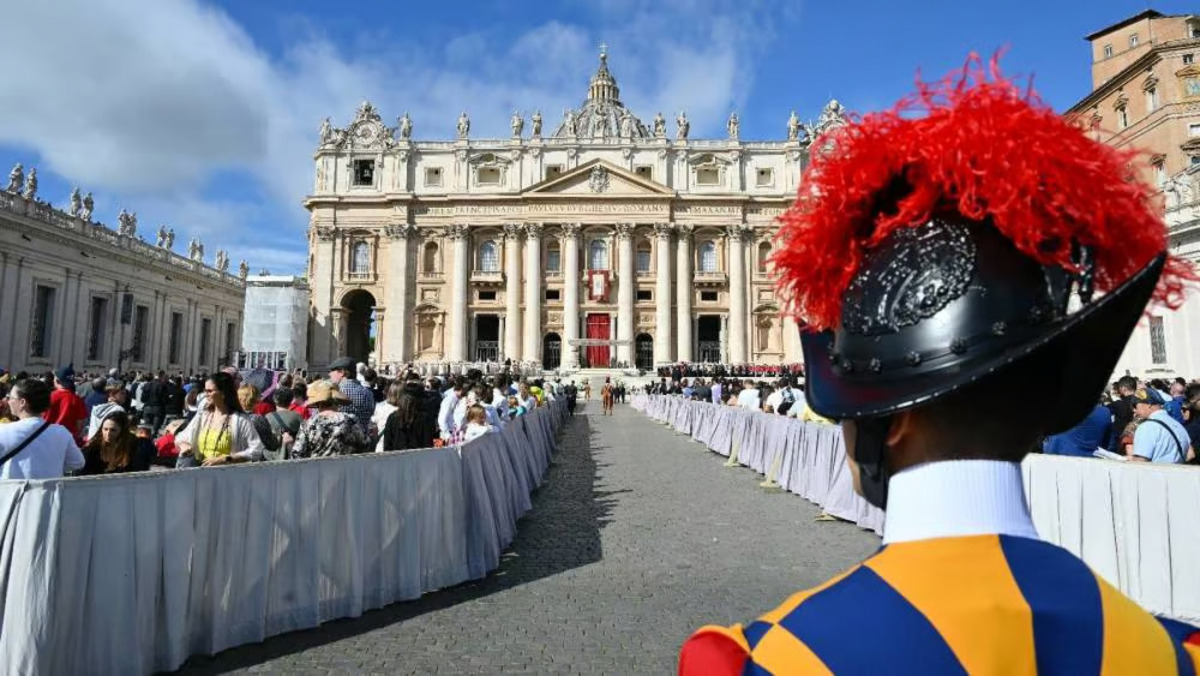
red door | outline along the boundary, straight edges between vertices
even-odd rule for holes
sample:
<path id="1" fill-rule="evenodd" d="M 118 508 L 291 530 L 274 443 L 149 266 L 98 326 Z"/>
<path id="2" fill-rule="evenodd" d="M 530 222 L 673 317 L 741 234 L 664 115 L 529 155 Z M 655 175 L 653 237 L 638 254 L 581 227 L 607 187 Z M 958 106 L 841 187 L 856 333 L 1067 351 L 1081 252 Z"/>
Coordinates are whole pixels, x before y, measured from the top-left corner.
<path id="1" fill-rule="evenodd" d="M 611 340 L 611 319 L 609 314 L 588 314 L 586 318 L 586 339 Z M 605 368 L 609 366 L 610 354 L 610 346 L 605 345 L 601 346 L 587 346 L 586 351 L 586 357 L 589 365 L 594 368 Z"/>

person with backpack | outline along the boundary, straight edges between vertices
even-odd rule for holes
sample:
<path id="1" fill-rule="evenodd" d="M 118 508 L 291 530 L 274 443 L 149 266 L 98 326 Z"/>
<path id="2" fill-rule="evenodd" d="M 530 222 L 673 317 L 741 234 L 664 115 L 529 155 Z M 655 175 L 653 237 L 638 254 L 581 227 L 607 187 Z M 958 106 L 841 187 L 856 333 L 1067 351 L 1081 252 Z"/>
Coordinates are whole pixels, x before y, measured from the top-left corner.
<path id="1" fill-rule="evenodd" d="M 302 416 L 291 408 L 294 398 L 294 393 L 292 389 L 280 386 L 273 394 L 272 398 L 275 410 L 263 416 L 269 425 L 272 437 L 278 442 L 278 450 L 267 453 L 268 459 L 290 459 L 291 450 L 303 422 Z"/>

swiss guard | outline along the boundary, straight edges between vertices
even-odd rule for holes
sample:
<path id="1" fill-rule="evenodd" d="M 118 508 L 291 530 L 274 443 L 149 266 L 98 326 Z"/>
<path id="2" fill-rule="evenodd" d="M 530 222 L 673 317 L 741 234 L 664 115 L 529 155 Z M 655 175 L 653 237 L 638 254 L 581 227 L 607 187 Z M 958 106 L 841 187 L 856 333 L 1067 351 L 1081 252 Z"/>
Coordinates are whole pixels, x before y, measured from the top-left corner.
<path id="1" fill-rule="evenodd" d="M 1067 430 L 1092 411 L 1129 337 L 1151 300 L 1177 308 L 1195 275 L 1187 264 L 1168 255 L 1166 233 L 1152 188 L 1136 179 L 1137 156 L 1094 142 L 1087 131 L 973 56 L 961 73 L 919 89 L 890 111 L 866 115 L 814 141 L 812 161 L 795 204 L 783 217 L 775 261 L 781 294 L 807 325 L 802 337 L 810 405 L 821 416 L 840 421 L 856 491 L 887 514 L 882 548 L 872 557 L 817 588 L 802 591 L 748 625 L 701 627 L 681 648 L 681 674 L 1194 674 L 1200 653 L 1197 628 L 1147 613 L 1066 550 L 1039 540 L 1026 506 L 1019 463 L 1041 437 Z"/>

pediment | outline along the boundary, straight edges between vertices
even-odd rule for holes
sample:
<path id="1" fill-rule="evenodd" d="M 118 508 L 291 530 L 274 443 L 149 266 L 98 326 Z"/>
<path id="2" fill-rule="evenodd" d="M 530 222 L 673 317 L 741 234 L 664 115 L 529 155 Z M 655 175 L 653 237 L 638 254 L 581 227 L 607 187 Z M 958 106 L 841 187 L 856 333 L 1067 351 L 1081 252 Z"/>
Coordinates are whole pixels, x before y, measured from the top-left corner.
<path id="1" fill-rule="evenodd" d="M 598 197 L 673 197 L 674 193 L 665 186 L 637 175 L 603 160 L 595 159 L 561 175 L 531 186 L 523 195 L 530 197 L 547 197 L 563 195 Z"/>

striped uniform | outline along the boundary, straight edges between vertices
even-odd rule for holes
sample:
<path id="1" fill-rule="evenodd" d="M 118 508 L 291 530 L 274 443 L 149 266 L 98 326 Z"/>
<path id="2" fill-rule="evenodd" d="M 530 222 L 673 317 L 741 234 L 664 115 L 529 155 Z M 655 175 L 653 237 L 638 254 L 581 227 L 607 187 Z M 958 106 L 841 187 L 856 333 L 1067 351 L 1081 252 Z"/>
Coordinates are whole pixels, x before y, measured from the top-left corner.
<path id="1" fill-rule="evenodd" d="M 1200 635 L 1193 626 L 1153 617 L 1092 572 L 1082 561 L 1059 547 L 1037 540 L 1005 535 L 977 535 L 889 544 L 863 563 L 819 587 L 797 594 L 747 627 L 703 627 L 684 644 L 680 661 L 680 674 L 1113 674 L 1195 674 L 1200 657 Z"/>

